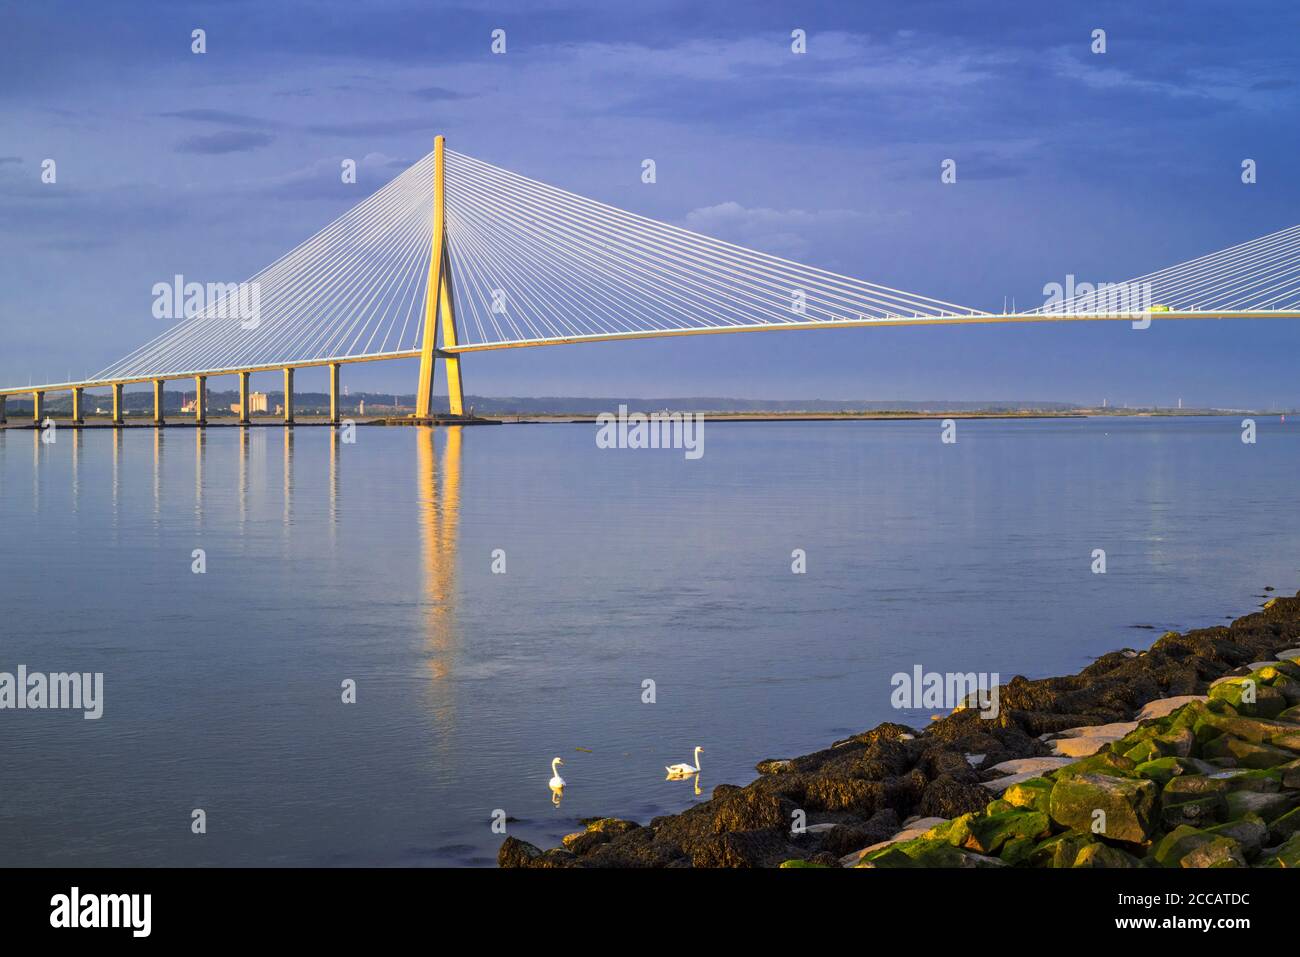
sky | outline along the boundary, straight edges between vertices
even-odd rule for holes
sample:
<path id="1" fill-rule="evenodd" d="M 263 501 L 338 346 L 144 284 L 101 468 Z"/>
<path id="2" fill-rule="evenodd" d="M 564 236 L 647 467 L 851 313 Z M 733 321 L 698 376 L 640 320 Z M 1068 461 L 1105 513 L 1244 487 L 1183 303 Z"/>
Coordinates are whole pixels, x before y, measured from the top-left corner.
<path id="1" fill-rule="evenodd" d="M 1041 305 L 1046 283 L 1120 281 L 1300 222 L 1300 9 L 1292 2 L 876 2 L 425 2 L 373 0 L 76 3 L 6 3 L 0 28 L 0 386 L 66 380 L 93 374 L 163 330 L 151 312 L 153 285 L 177 274 L 225 283 L 249 277 L 427 153 L 439 132 L 453 149 L 609 204 L 811 265 L 981 309 Z M 463 364 L 466 392 L 494 396 L 732 396 L 758 398 L 1029 400 L 1235 407 L 1300 405 L 1295 366 L 1300 319 L 1222 322 L 1097 323 L 808 331 L 575 345 L 469 355 Z M 415 364 L 403 361 L 348 366 L 343 379 L 355 390 L 414 392 Z M 340 183 L 340 162 L 357 160 L 358 184 Z M 299 389 L 323 387 L 325 373 L 303 372 Z M 941 163 L 956 159 L 958 182 L 941 183 Z M 1244 158 L 1256 160 L 1258 182 L 1241 183 Z M 42 160 L 56 160 L 57 182 L 41 183 Z M 656 160 L 657 182 L 641 182 L 642 159 Z M 191 53 L 193 29 L 206 31 L 207 53 Z M 506 54 L 491 53 L 494 29 L 506 30 Z M 807 53 L 791 52 L 794 29 L 806 31 Z M 1092 53 L 1093 30 L 1106 30 L 1106 53 Z"/>

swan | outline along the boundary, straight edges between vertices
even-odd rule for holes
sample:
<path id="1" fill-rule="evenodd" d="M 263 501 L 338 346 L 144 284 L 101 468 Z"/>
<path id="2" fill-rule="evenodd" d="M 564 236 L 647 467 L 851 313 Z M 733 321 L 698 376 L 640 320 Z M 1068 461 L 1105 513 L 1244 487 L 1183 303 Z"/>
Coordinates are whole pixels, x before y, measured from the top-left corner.
<path id="1" fill-rule="evenodd" d="M 694 766 L 680 763 L 665 767 L 669 775 L 681 776 L 698 773 L 700 771 L 699 756 L 704 748 L 697 746 L 694 750 Z"/>
<path id="2" fill-rule="evenodd" d="M 562 789 L 565 785 L 565 780 L 558 774 L 557 766 L 564 764 L 563 760 L 558 756 L 553 759 L 551 766 L 553 774 L 548 785 L 553 789 Z"/>

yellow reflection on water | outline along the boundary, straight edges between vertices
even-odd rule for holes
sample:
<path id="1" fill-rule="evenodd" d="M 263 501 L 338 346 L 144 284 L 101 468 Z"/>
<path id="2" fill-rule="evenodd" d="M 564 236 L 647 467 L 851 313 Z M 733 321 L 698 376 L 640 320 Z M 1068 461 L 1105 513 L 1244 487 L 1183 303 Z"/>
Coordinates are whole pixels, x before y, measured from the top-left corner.
<path id="1" fill-rule="evenodd" d="M 451 687 L 447 681 L 458 645 L 456 606 L 456 548 L 460 485 L 462 426 L 450 426 L 441 429 L 445 445 L 440 472 L 437 466 L 434 427 L 417 427 L 417 467 L 420 539 L 422 560 L 423 624 L 430 656 L 429 666 L 434 685 L 444 693 L 438 699 L 438 709 L 451 708 L 446 696 Z"/>

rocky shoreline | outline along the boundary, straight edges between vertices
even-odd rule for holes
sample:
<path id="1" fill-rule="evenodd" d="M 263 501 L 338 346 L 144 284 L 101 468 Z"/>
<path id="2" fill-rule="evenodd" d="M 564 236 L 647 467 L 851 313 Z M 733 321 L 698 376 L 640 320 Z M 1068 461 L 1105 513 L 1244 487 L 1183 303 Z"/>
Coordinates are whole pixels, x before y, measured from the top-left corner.
<path id="1" fill-rule="evenodd" d="M 987 720 L 972 708 L 958 710 L 920 730 L 888 722 L 807 756 L 759 762 L 759 777 L 748 786 L 718 785 L 707 802 L 645 824 L 613 818 L 600 818 L 549 851 L 508 836 L 497 854 L 500 867 L 1300 867 L 1300 595 L 1270 600 L 1262 610 L 1221 626 L 1164 635 L 1146 651 L 1127 649 L 1106 654 L 1074 676 L 1031 680 L 1018 676 L 1000 687 L 998 715 Z"/>

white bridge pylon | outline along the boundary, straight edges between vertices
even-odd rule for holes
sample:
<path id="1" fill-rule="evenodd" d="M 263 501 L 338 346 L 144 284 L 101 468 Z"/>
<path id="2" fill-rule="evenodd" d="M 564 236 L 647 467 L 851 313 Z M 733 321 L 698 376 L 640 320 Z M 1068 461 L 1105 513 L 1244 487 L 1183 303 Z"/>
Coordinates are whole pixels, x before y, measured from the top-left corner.
<path id="1" fill-rule="evenodd" d="M 592 341 L 756 331 L 929 324 L 953 324 L 1133 319 L 1300 317 L 1300 225 L 1117 284 L 1065 295 L 1037 309 L 1008 314 L 985 311 L 849 277 L 742 247 L 601 203 L 444 149 L 445 215 L 435 217 L 435 150 L 242 285 L 204 304 L 153 340 L 83 381 L 0 389 L 0 395 L 421 356 L 426 324 L 450 311 L 456 336 L 443 336 L 440 357 L 480 351 Z M 447 305 L 428 302 L 435 222 L 442 221 Z"/>

